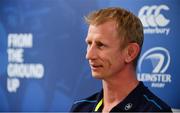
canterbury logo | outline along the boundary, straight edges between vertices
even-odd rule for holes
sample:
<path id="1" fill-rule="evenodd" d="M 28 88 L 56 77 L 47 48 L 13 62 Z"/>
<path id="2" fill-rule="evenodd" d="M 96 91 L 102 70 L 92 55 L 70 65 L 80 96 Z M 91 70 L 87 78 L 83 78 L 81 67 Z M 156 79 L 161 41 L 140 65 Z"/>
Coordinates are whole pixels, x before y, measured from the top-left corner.
<path id="1" fill-rule="evenodd" d="M 163 10 L 168 11 L 169 9 L 170 8 L 166 5 L 162 5 L 158 6 L 154 5 L 152 6 L 145 6 L 140 9 L 138 16 L 141 20 L 142 23 L 144 27 L 156 27 L 158 26 L 163 27 L 169 24 L 170 20 L 169 20 L 166 18 L 165 17 L 162 13 L 161 15 L 161 10 Z"/>

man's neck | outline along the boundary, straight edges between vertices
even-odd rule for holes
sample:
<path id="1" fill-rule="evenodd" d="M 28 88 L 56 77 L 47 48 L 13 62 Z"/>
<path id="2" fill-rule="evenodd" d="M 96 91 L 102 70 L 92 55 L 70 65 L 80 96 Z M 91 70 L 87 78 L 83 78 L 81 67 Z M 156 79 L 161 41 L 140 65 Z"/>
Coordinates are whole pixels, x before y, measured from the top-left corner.
<path id="1" fill-rule="evenodd" d="M 136 78 L 136 73 L 132 71 L 133 72 L 129 72 L 122 74 L 117 75 L 107 79 L 108 80 L 103 80 L 103 100 L 104 106 L 103 111 L 108 112 L 115 106 L 126 98 L 131 91 L 137 86 L 139 82 L 138 81 Z"/>

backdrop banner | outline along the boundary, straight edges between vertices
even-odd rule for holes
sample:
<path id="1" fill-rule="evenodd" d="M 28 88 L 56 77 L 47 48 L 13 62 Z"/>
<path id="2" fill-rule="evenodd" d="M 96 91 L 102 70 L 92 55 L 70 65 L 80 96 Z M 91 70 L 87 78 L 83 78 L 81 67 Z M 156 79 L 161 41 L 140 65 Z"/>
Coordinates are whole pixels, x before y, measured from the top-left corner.
<path id="1" fill-rule="evenodd" d="M 149 1 L 143 0 L 89 0 L 0 0 L 0 112 L 43 112 L 47 111 L 52 112 L 65 112 L 69 111 L 74 101 L 83 98 L 87 97 L 98 91 L 102 88 L 101 81 L 92 78 L 90 68 L 86 59 L 85 60 L 86 48 L 85 40 L 88 28 L 83 18 L 90 12 L 101 8 L 110 7 L 122 7 L 132 12 L 140 18 L 143 24 L 145 37 L 142 51 L 137 68 L 137 76 L 138 80 L 143 81 L 145 85 L 175 110 L 180 110 L 180 91 L 178 87 L 180 84 L 180 71 L 177 66 L 180 66 L 180 53 L 178 49 L 180 46 L 178 36 L 180 36 L 180 0 L 153 0 Z"/>

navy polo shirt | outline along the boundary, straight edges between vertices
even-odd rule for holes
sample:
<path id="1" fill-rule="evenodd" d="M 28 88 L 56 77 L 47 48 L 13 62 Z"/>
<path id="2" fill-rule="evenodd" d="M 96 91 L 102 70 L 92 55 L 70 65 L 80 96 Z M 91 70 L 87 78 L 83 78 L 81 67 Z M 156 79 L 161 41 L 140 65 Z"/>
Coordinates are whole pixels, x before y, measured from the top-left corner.
<path id="1" fill-rule="evenodd" d="M 156 96 L 146 87 L 145 88 L 144 84 L 141 82 L 140 81 L 136 88 L 132 91 L 130 93 L 123 101 L 118 104 L 113 108 L 112 108 L 110 112 L 172 112 L 170 107 L 164 102 L 159 98 Z M 85 99 L 79 100 L 80 101 L 75 101 L 71 109 L 71 112 L 101 112 L 103 108 L 103 90 Z"/>

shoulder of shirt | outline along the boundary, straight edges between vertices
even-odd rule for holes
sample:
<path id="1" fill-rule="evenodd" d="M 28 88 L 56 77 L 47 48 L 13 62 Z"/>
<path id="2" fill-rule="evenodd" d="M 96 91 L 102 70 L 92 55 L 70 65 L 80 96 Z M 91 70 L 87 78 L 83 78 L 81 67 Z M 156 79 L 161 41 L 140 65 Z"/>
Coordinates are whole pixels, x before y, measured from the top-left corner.
<path id="1" fill-rule="evenodd" d="M 72 106 L 70 111 L 73 112 L 87 112 L 92 110 L 94 106 L 97 102 L 97 98 L 99 93 L 100 92 L 96 93 L 86 98 L 78 100 L 75 101 Z"/>
<path id="2" fill-rule="evenodd" d="M 164 102 L 163 100 L 158 97 L 146 87 L 144 90 L 144 92 L 142 96 L 144 97 L 142 97 L 145 102 L 146 100 L 146 104 L 150 106 L 148 107 L 151 107 L 151 110 L 156 109 L 159 111 L 161 111 L 172 112 L 171 107 Z"/>
<path id="3" fill-rule="evenodd" d="M 88 97 L 83 99 L 77 100 L 72 104 L 74 104 L 87 103 L 93 103 L 97 102 L 97 97 L 99 93 L 99 92 L 96 93 Z"/>

